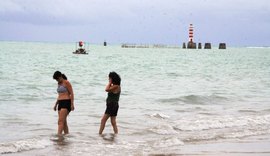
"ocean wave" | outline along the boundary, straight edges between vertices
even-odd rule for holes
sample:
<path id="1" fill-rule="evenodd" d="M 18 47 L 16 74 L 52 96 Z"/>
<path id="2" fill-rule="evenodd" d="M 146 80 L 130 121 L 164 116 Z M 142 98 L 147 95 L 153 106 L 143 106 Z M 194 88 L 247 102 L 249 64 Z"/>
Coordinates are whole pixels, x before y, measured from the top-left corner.
<path id="1" fill-rule="evenodd" d="M 270 130 L 267 129 L 263 130 L 254 131 L 250 129 L 241 129 L 235 130 L 237 129 L 233 129 L 229 131 L 228 130 L 224 131 L 212 131 L 207 133 L 207 132 L 202 133 L 202 132 L 191 133 L 188 137 L 184 137 L 183 140 L 185 142 L 193 142 L 210 141 L 214 141 L 228 139 L 240 139 L 246 137 L 257 136 L 270 134 Z"/>
<path id="2" fill-rule="evenodd" d="M 176 125 L 177 128 L 182 130 L 185 131 L 197 131 L 213 129 L 231 128 L 238 127 L 247 127 L 256 129 L 259 125 L 260 126 L 270 127 L 270 115 L 264 115 L 262 116 L 244 116 L 238 117 L 226 116 L 214 117 L 216 118 L 198 117 L 188 121 L 188 119 L 176 121 L 178 123 L 180 123 Z"/>
<path id="3" fill-rule="evenodd" d="M 147 128 L 142 134 L 151 133 L 156 135 L 169 137 L 171 136 L 178 137 L 181 141 L 186 142 L 195 142 L 215 140 L 229 139 L 244 138 L 242 137 L 256 136 L 261 135 L 270 134 L 270 115 L 264 115 L 258 116 L 254 115 L 244 116 L 211 116 L 211 118 L 208 116 L 201 116 L 199 115 L 191 119 L 183 119 L 174 121 L 166 122 L 158 122 L 157 124 Z"/>
<path id="4" fill-rule="evenodd" d="M 155 113 L 149 116 L 161 119 L 166 119 L 170 118 L 170 116 L 160 113 Z"/>
<path id="5" fill-rule="evenodd" d="M 176 137 L 167 137 L 169 138 L 164 138 L 160 139 L 154 143 L 153 147 L 158 148 L 165 148 L 173 146 L 183 146 L 184 144 L 185 143 L 178 138 Z"/>
<path id="6" fill-rule="evenodd" d="M 167 135 L 178 134 L 178 133 L 174 128 L 174 127 L 168 124 L 161 124 L 163 125 L 158 125 L 148 129 L 149 131 L 160 135 Z"/>
<path id="7" fill-rule="evenodd" d="M 250 136 L 262 135 L 266 134 L 270 134 L 270 115 L 254 116 L 251 115 L 249 116 L 234 117 L 226 116 L 213 118 L 199 118 L 190 120 L 186 119 L 176 121 L 176 126 L 175 124 L 174 129 L 180 132 L 177 134 L 184 133 L 183 140 L 189 142 L 195 141 L 212 140 L 226 139 L 239 138 Z"/>
<path id="8" fill-rule="evenodd" d="M 165 103 L 180 104 L 178 103 L 189 104 L 210 104 L 214 102 L 217 103 L 217 102 L 221 102 L 229 100 L 228 98 L 216 95 L 203 96 L 201 95 L 186 95 L 188 96 L 184 96 L 173 98 L 163 99 L 159 100 L 160 102 Z"/>
<path id="9" fill-rule="evenodd" d="M 11 142 L 5 143 L 0 143 L 0 154 L 16 153 L 18 152 L 27 151 L 35 149 L 42 149 L 52 144 L 51 143 L 49 140 L 38 138 L 30 138 L 32 139 L 28 139 Z"/>
<path id="10" fill-rule="evenodd" d="M 264 109 L 263 112 L 270 112 L 270 109 Z"/>
<path id="11" fill-rule="evenodd" d="M 243 113 L 257 113 L 259 111 L 244 109 L 246 110 L 242 109 L 244 110 L 238 110 L 238 112 Z"/>

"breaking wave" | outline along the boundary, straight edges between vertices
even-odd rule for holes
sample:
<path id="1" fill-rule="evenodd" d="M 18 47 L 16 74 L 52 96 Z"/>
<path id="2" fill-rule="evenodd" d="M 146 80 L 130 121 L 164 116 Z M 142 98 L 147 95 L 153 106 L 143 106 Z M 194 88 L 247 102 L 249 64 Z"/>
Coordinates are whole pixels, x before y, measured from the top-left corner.
<path id="1" fill-rule="evenodd" d="M 32 139 L 28 139 L 11 142 L 5 143 L 0 143 L 0 154 L 16 153 L 19 152 L 27 151 L 35 149 L 42 149 L 52 144 L 49 140 L 37 138 L 30 138 Z"/>
<path id="2" fill-rule="evenodd" d="M 188 96 L 184 96 L 173 98 L 163 99 L 159 100 L 160 102 L 165 103 L 170 103 L 175 104 L 179 103 L 188 104 L 208 104 L 222 102 L 229 100 L 228 98 L 220 96 L 214 95 L 205 96 L 199 95 L 186 95 Z"/>

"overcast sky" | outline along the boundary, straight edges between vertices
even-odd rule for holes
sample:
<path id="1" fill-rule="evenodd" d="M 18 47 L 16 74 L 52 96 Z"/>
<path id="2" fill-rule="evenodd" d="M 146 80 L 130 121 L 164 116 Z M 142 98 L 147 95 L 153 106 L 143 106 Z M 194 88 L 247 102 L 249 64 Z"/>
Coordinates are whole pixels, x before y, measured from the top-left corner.
<path id="1" fill-rule="evenodd" d="M 110 44 L 133 43 L 165 44 L 180 45 L 184 42 L 188 42 L 188 27 L 191 22 L 194 26 L 194 41 L 203 43 L 208 42 L 215 44 L 225 41 L 228 45 L 235 46 L 270 46 L 270 0 L 0 0 L 0 40 L 5 41 L 37 41 L 60 42 L 74 42 L 81 40 L 93 43 L 101 43 L 105 40 Z"/>

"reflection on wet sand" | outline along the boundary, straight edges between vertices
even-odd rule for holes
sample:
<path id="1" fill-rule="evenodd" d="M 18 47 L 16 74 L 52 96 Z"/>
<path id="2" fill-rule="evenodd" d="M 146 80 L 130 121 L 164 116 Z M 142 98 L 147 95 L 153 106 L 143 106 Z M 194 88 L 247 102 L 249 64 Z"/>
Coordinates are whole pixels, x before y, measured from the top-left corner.
<path id="1" fill-rule="evenodd" d="M 117 135 L 112 133 L 107 133 L 103 134 L 100 135 L 103 139 L 104 140 L 111 142 L 115 142 L 116 140 Z"/>
<path id="2" fill-rule="evenodd" d="M 66 145 L 70 144 L 69 143 L 67 137 L 69 136 L 65 135 L 61 135 L 55 134 L 57 135 L 53 135 L 50 139 L 52 141 L 56 144 L 61 146 Z"/>

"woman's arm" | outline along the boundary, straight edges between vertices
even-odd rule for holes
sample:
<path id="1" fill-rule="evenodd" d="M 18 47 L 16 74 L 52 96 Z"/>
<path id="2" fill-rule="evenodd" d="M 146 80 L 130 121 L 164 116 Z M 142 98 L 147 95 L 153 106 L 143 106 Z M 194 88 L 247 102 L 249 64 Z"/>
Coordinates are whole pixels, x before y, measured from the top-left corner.
<path id="1" fill-rule="evenodd" d="M 69 81 L 66 81 L 66 86 L 70 95 L 71 103 L 71 110 L 74 110 L 74 95 L 73 91 L 72 86 Z"/>
<path id="2" fill-rule="evenodd" d="M 54 106 L 54 110 L 55 112 L 58 104 L 58 100 L 57 100 Z"/>
<path id="3" fill-rule="evenodd" d="M 108 92 L 110 91 L 110 86 L 111 88 L 112 84 L 110 80 L 109 82 L 106 86 L 105 91 Z"/>
<path id="4" fill-rule="evenodd" d="M 106 92 L 111 92 L 115 93 L 118 92 L 119 85 L 113 85 L 113 84 L 109 82 L 105 89 Z"/>

